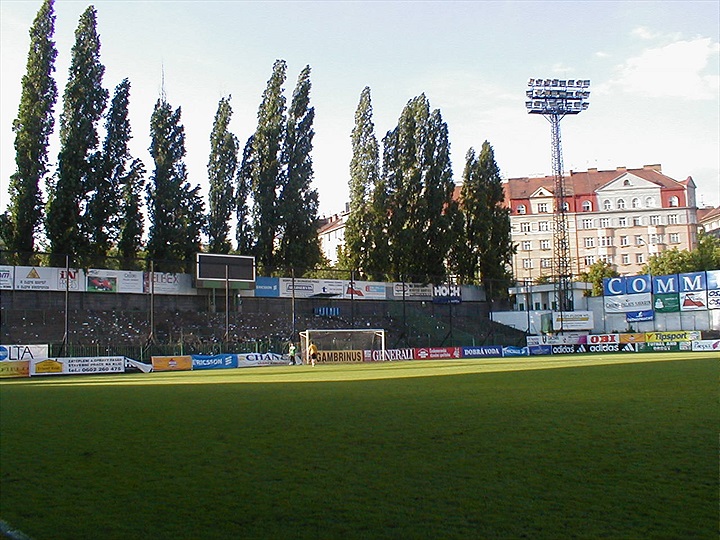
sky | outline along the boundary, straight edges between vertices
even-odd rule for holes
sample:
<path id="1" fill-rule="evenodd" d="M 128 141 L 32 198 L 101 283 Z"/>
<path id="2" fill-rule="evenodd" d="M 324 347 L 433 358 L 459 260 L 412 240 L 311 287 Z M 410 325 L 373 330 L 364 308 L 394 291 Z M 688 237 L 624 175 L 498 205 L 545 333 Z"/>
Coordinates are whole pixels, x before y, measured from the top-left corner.
<path id="1" fill-rule="evenodd" d="M 112 94 L 124 77 L 130 80 L 131 151 L 151 171 L 149 127 L 151 113 L 163 87 L 170 105 L 181 108 L 186 137 L 186 163 L 191 185 L 200 184 L 206 195 L 210 132 L 220 98 L 230 96 L 234 113 L 230 128 L 243 146 L 257 126 L 257 111 L 275 59 L 284 59 L 288 66 L 285 95 L 289 104 L 299 73 L 308 64 L 311 68 L 311 105 L 315 107 L 313 187 L 318 190 L 321 216 L 342 212 L 347 201 L 353 119 L 363 87 L 370 86 L 377 140 L 394 128 L 406 103 L 423 92 L 448 125 L 455 182 L 460 182 L 467 151 L 489 141 L 504 178 L 552 174 L 550 123 L 540 116 L 527 114 L 524 104 L 528 78 L 590 79 L 590 109 L 560 122 L 565 172 L 661 164 L 664 173 L 677 181 L 693 177 L 700 205 L 720 206 L 720 2 L 714 1 L 386 1 L 82 1 L 56 0 L 55 42 L 58 53 L 55 76 L 59 97 L 55 112 L 59 117 L 78 20 L 88 6 L 95 5 L 101 45 L 100 58 L 106 69 L 102 85 Z M 30 28 L 42 2 L 0 0 L 0 212 L 7 208 L 9 179 L 15 170 L 13 120 L 17 117 L 22 79 L 26 69 Z M 49 156 L 54 171 L 58 153 L 59 123 L 57 119 Z"/>

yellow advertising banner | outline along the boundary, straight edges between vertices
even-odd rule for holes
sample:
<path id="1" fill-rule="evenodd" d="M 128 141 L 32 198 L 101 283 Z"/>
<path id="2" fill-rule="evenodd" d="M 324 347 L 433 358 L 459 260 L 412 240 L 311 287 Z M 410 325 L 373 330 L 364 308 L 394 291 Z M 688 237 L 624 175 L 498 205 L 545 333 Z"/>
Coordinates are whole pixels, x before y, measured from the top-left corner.
<path id="1" fill-rule="evenodd" d="M 152 361 L 153 371 L 175 371 L 192 370 L 192 358 L 189 356 L 153 356 Z"/>
<path id="2" fill-rule="evenodd" d="M 646 334 L 642 333 L 627 333 L 619 335 L 621 344 L 630 343 L 644 343 Z"/>
<path id="3" fill-rule="evenodd" d="M 0 364 L 0 378 L 8 378 L 15 377 L 20 378 L 25 377 L 29 377 L 29 361 L 2 361 Z"/>
<path id="4" fill-rule="evenodd" d="M 343 351 L 319 351 L 319 361 L 328 363 L 337 362 L 363 362 L 363 351 L 359 350 L 347 350 Z"/>
<path id="5" fill-rule="evenodd" d="M 650 332 L 645 334 L 645 341 L 649 343 L 678 342 L 696 341 L 701 339 L 701 331 L 664 331 L 662 332 Z"/>

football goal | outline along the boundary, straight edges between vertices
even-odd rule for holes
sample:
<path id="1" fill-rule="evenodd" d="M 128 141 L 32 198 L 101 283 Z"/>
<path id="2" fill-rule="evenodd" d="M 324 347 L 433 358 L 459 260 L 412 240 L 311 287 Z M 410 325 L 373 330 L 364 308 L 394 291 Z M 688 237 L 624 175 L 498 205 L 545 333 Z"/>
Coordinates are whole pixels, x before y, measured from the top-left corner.
<path id="1" fill-rule="evenodd" d="M 381 351 L 381 357 L 384 357 L 385 345 L 385 329 L 309 329 L 300 333 L 301 351 L 304 363 L 308 361 L 310 344 L 314 343 L 319 353 L 318 362 L 340 362 L 363 361 L 363 351 Z"/>

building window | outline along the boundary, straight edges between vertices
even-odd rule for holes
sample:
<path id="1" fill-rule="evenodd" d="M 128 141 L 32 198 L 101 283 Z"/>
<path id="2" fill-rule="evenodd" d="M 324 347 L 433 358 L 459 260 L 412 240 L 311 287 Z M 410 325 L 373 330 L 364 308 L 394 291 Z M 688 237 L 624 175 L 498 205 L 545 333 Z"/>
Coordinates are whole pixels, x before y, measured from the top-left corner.
<path id="1" fill-rule="evenodd" d="M 672 207 L 678 207 L 679 205 L 679 200 L 677 196 L 671 196 L 669 199 L 669 206 Z"/>
<path id="2" fill-rule="evenodd" d="M 629 179 L 625 179 L 623 183 L 624 186 L 630 186 L 632 185 Z"/>
<path id="3" fill-rule="evenodd" d="M 526 269 L 531 269 L 533 268 L 532 263 L 532 259 L 526 258 L 528 259 L 523 259 L 523 268 Z"/>
<path id="4" fill-rule="evenodd" d="M 550 230 L 548 221 L 541 221 L 538 223 L 539 229 L 539 231 L 543 232 L 547 232 Z"/>
<path id="5" fill-rule="evenodd" d="M 567 212 L 570 209 L 569 204 L 568 202 L 563 202 L 562 205 L 561 204 L 563 210 Z"/>
<path id="6" fill-rule="evenodd" d="M 602 247 L 608 247 L 613 245 L 613 237 L 609 236 L 605 236 L 603 237 L 599 237 L 599 246 Z"/>
<path id="7" fill-rule="evenodd" d="M 531 230 L 531 226 L 530 222 L 523 222 L 520 224 L 521 228 L 521 232 L 530 232 Z"/>
<path id="8" fill-rule="evenodd" d="M 595 245 L 595 239 L 592 237 L 585 237 L 584 240 L 584 247 L 587 248 L 593 248 Z"/>
<path id="9" fill-rule="evenodd" d="M 605 211 L 608 211 L 612 209 L 612 204 L 610 200 L 605 200 L 603 204 L 603 207 Z"/>
<path id="10" fill-rule="evenodd" d="M 542 258 L 541 261 L 541 267 L 544 268 L 551 268 L 552 266 L 552 259 L 548 258 Z"/>
<path id="11" fill-rule="evenodd" d="M 526 215 L 526 207 L 523 205 L 518 205 L 516 210 L 518 214 L 524 215 L 525 213 Z"/>
<path id="12" fill-rule="evenodd" d="M 635 235 L 635 245 L 637 246 L 644 245 L 645 243 L 642 236 L 640 235 Z"/>
<path id="13" fill-rule="evenodd" d="M 538 213 L 548 213 L 548 203 L 539 203 L 538 206 Z"/>
<path id="14" fill-rule="evenodd" d="M 592 223 L 593 220 L 591 219 L 583 219 L 581 223 L 583 229 L 591 229 L 593 228 Z"/>
<path id="15" fill-rule="evenodd" d="M 636 256 L 636 263 L 639 264 L 644 264 L 645 262 L 645 254 L 643 253 L 637 253 Z"/>
<path id="16" fill-rule="evenodd" d="M 600 255 L 599 258 L 599 260 L 607 264 L 611 264 L 613 263 L 613 259 L 612 256 L 606 255 Z"/>
<path id="17" fill-rule="evenodd" d="M 550 241 L 546 239 L 542 239 L 544 240 L 540 240 L 540 249 L 543 250 L 549 250 L 550 248 Z"/>
<path id="18" fill-rule="evenodd" d="M 633 226 L 641 226 L 642 224 L 642 219 L 639 217 L 633 217 Z"/>
<path id="19" fill-rule="evenodd" d="M 649 208 L 654 208 L 655 206 L 655 198 L 653 197 L 646 197 L 645 202 L 646 207 Z"/>
<path id="20" fill-rule="evenodd" d="M 669 215 L 668 216 L 668 224 L 678 224 L 679 221 L 678 216 L 677 214 L 671 214 Z"/>
<path id="21" fill-rule="evenodd" d="M 618 218 L 618 226 L 621 227 L 626 227 L 627 225 L 627 218 L 625 217 L 622 217 Z"/>
<path id="22" fill-rule="evenodd" d="M 640 208 L 640 202 L 639 198 L 633 198 L 631 204 L 633 209 L 637 209 Z"/>
<path id="23" fill-rule="evenodd" d="M 630 264 L 630 255 L 628 254 L 623 254 L 622 257 L 622 263 L 623 265 L 627 265 Z"/>
<path id="24" fill-rule="evenodd" d="M 680 243 L 680 237 L 679 233 L 670 233 L 669 236 L 669 240 L 671 244 L 676 244 Z"/>
<path id="25" fill-rule="evenodd" d="M 588 266 L 592 266 L 595 262 L 595 256 L 593 255 L 587 255 L 589 256 L 585 256 L 585 265 Z"/>
<path id="26" fill-rule="evenodd" d="M 627 246 L 630 244 L 629 241 L 629 237 L 626 235 L 620 237 L 620 245 L 623 246 Z"/>
<path id="27" fill-rule="evenodd" d="M 664 235 L 660 234 L 655 234 L 651 235 L 651 244 L 655 245 L 660 244 L 664 244 Z"/>
<path id="28" fill-rule="evenodd" d="M 589 201 L 584 201 L 582 206 L 582 210 L 585 212 L 591 212 L 592 210 L 592 203 Z"/>
<path id="29" fill-rule="evenodd" d="M 625 209 L 626 207 L 624 199 L 618 199 L 617 204 L 617 209 Z"/>
<path id="30" fill-rule="evenodd" d="M 601 218 L 600 221 L 599 227 L 602 228 L 608 228 L 610 225 L 610 219 L 608 218 Z"/>
<path id="31" fill-rule="evenodd" d="M 653 225 L 659 225 L 661 224 L 661 220 L 659 215 L 652 215 L 650 218 L 650 224 Z"/>
<path id="32" fill-rule="evenodd" d="M 524 251 L 528 251 L 532 250 L 532 242 L 530 241 L 523 241 L 522 244 L 522 248 L 520 248 Z"/>

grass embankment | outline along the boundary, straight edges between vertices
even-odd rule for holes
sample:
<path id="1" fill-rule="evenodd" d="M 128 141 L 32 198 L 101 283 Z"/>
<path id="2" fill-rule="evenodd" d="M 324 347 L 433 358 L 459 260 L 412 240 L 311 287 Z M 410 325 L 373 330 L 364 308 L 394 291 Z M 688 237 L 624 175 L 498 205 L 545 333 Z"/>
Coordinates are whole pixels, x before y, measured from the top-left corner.
<path id="1" fill-rule="evenodd" d="M 0 517 L 35 539 L 88 538 L 345 538 L 716 538 L 718 525 L 717 400 L 718 363 L 712 358 L 685 355 L 678 361 L 593 366 L 587 356 L 577 361 L 586 367 L 504 372 L 502 365 L 541 367 L 534 359 L 303 367 L 6 381 L 0 385 Z M 649 360 L 652 356 L 638 355 L 624 360 Z M 622 355 L 607 355 L 611 362 L 622 362 Z M 554 363 L 573 364 L 572 358 L 555 359 Z"/>

